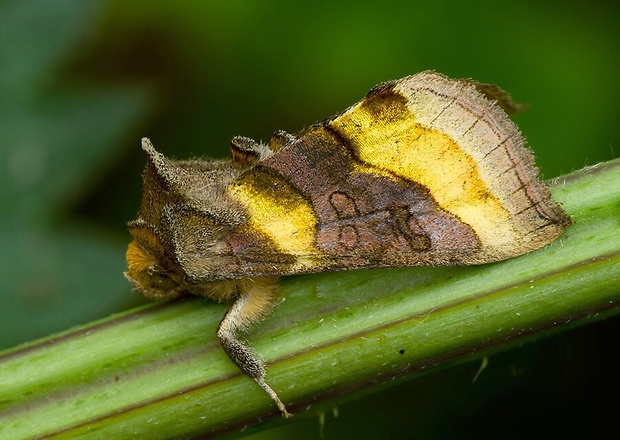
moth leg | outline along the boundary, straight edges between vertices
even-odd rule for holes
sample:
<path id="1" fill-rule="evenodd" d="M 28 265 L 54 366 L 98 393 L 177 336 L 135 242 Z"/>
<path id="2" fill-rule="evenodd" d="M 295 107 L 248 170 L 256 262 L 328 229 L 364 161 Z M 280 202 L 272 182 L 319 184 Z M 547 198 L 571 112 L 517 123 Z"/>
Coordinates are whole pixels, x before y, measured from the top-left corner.
<path id="1" fill-rule="evenodd" d="M 275 302 L 275 292 L 273 280 L 268 283 L 261 283 L 262 280 L 256 280 L 257 282 L 250 285 L 248 289 L 240 288 L 240 295 L 225 315 L 218 328 L 217 335 L 221 345 L 228 356 L 246 375 L 255 380 L 258 384 L 271 398 L 276 404 L 284 417 L 290 416 L 283 403 L 272 388 L 265 382 L 265 368 L 263 363 L 252 350 L 237 337 L 237 333 L 245 331 L 267 314 L 272 308 Z"/>

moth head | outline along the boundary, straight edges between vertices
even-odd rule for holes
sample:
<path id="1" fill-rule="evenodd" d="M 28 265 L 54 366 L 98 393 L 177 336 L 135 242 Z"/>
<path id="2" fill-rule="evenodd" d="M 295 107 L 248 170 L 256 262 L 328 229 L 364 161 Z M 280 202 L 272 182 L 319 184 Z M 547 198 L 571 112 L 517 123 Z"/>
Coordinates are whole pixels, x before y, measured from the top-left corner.
<path id="1" fill-rule="evenodd" d="M 125 276 L 142 294 L 150 298 L 163 299 L 178 297 L 187 293 L 205 294 L 204 284 L 221 278 L 232 257 L 226 239 L 230 230 L 245 221 L 245 214 L 226 194 L 228 185 L 240 172 L 231 165 L 220 161 L 172 161 L 156 151 L 148 139 L 143 139 L 143 148 L 147 155 L 147 163 L 143 173 L 144 191 L 137 219 L 127 224 L 134 241 L 130 243 L 126 253 L 128 269 Z"/>
<path id="2" fill-rule="evenodd" d="M 186 293 L 182 282 L 175 271 L 166 266 L 163 260 L 164 250 L 156 233 L 141 225 L 137 221 L 130 225 L 130 230 L 134 238 L 127 248 L 126 256 L 128 269 L 124 275 L 142 295 L 152 299 L 168 299 L 182 296 Z"/>

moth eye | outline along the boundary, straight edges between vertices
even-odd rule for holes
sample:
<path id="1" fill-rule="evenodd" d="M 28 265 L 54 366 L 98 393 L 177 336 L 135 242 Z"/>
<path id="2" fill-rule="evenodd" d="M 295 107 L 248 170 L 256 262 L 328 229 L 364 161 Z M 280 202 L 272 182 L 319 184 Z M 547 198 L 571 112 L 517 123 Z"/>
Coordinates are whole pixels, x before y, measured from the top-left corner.
<path id="1" fill-rule="evenodd" d="M 166 291 L 175 289 L 179 285 L 175 281 L 171 279 L 168 275 L 162 272 L 153 272 L 150 277 L 150 281 L 151 287 L 161 290 Z"/>

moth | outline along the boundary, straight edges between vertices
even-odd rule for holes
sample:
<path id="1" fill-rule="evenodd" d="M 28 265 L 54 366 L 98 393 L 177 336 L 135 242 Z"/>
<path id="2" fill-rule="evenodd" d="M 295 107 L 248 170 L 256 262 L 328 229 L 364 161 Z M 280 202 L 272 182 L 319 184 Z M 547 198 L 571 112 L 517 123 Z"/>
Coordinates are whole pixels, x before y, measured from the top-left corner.
<path id="1" fill-rule="evenodd" d="M 143 174 L 144 192 L 137 219 L 127 224 L 133 240 L 127 248 L 127 279 L 145 296 L 155 299 L 169 299 L 191 294 L 233 303 L 219 325 L 216 335 L 229 358 L 271 396 L 283 415 L 289 415 L 284 404 L 266 381 L 264 364 L 239 336 L 271 311 L 277 298 L 276 280 L 281 276 L 316 272 L 402 266 L 472 265 L 499 261 L 533 251 L 555 240 L 570 223 L 569 217 L 551 198 L 549 190 L 539 178 L 534 159 L 516 125 L 506 115 L 517 107 L 499 87 L 467 80 L 454 80 L 430 70 L 376 86 L 359 102 L 340 113 L 293 135 L 277 130 L 267 145 L 239 135 L 231 140 L 231 160 L 170 160 L 156 150 L 147 138 L 141 141 L 148 160 Z"/>

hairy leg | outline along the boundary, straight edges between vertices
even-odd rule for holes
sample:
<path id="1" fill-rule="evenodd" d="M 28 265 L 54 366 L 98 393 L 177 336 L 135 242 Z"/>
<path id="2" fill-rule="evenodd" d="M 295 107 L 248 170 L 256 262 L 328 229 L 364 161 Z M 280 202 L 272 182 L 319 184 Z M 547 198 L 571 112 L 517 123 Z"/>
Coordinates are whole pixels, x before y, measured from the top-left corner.
<path id="1" fill-rule="evenodd" d="M 244 280 L 243 285 L 239 286 L 239 296 L 224 317 L 219 326 L 217 336 L 228 357 L 248 376 L 255 380 L 258 384 L 275 402 L 282 414 L 286 417 L 290 416 L 284 405 L 275 392 L 265 381 L 265 368 L 263 363 L 252 350 L 239 339 L 237 333 L 245 331 L 270 312 L 276 300 L 274 279 Z"/>

